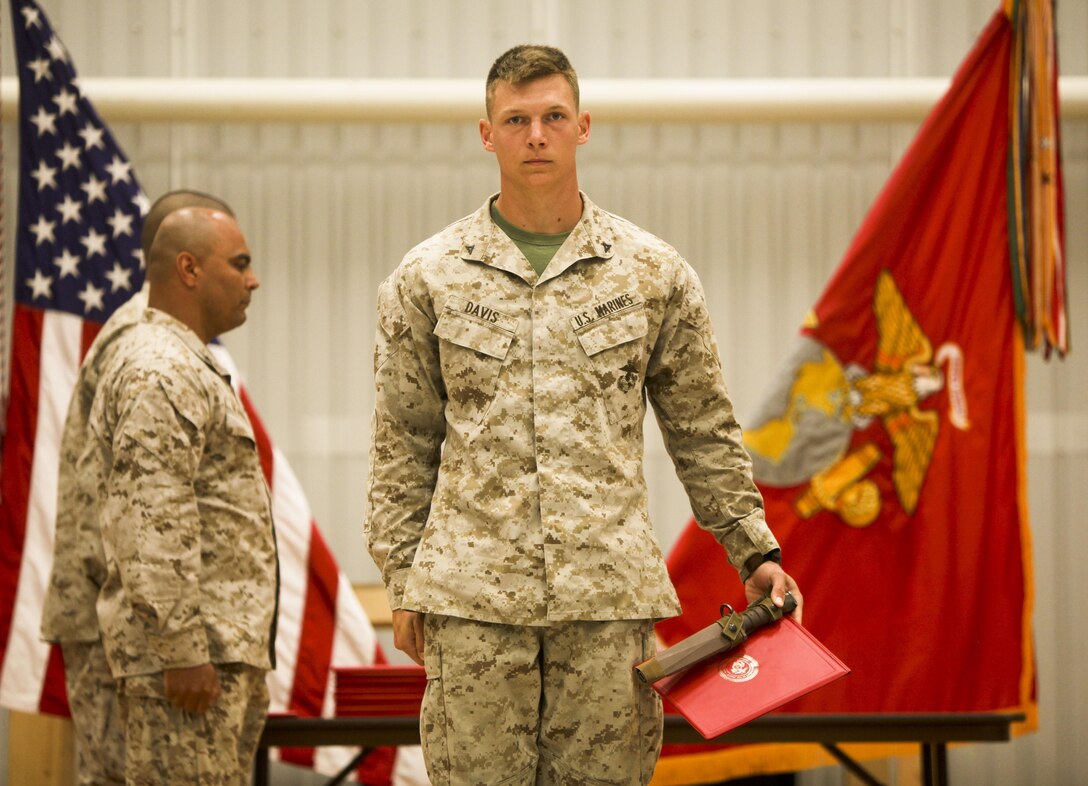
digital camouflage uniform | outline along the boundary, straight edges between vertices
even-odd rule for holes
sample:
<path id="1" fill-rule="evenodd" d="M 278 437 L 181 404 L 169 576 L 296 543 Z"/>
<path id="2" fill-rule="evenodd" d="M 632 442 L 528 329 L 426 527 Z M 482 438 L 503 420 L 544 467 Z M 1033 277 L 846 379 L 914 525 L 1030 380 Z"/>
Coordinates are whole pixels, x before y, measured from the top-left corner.
<path id="1" fill-rule="evenodd" d="M 141 322 L 123 335 L 111 363 L 103 370 L 90 418 L 100 456 L 98 507 L 108 574 L 96 604 L 107 657 L 119 684 L 128 740 L 126 766 L 130 783 L 135 772 L 157 772 L 179 749 L 192 758 L 214 753 L 213 762 L 194 762 L 192 766 L 221 773 L 224 783 L 247 783 L 257 738 L 240 730 L 262 725 L 269 704 L 263 673 L 273 666 L 278 574 L 270 501 L 251 426 L 227 375 L 195 333 L 164 312 L 148 308 Z M 161 694 L 162 670 L 214 663 L 222 681 L 227 673 L 240 675 L 237 688 L 225 692 L 204 716 L 177 711 Z M 144 741 L 161 740 L 168 730 L 145 728 L 154 719 L 170 719 L 171 744 L 146 745 Z M 238 749 L 219 750 L 223 739 L 236 740 Z M 171 783 L 193 783 L 180 773 Z"/>
<path id="2" fill-rule="evenodd" d="M 269 700 L 265 669 L 237 663 L 215 665 L 222 692 L 205 716 L 195 716 L 177 709 L 164 697 L 161 673 L 125 678 L 122 688 L 126 727 L 130 750 L 154 753 L 149 756 L 130 756 L 126 773 L 128 786 L 161 786 L 165 784 L 189 784 L 193 786 L 248 786 L 252 781 L 252 760 L 266 719 Z"/>
<path id="3" fill-rule="evenodd" d="M 745 562 L 778 547 L 767 525 L 726 388 L 701 285 L 691 267 L 666 242 L 599 208 L 584 196 L 582 218 L 540 277 L 489 215 L 490 202 L 413 249 L 380 288 L 375 363 L 377 394 L 373 423 L 366 528 L 369 550 L 383 574 L 391 607 L 508 626 L 546 626 L 575 621 L 649 620 L 676 615 L 681 610 L 649 519 L 642 465 L 644 413 L 649 398 L 698 522 L 715 536 L 745 580 Z M 613 679 L 629 683 L 640 652 L 633 650 L 625 663 L 612 664 Z M 592 693 L 568 704 L 593 704 Z"/>
<path id="4" fill-rule="evenodd" d="M 147 304 L 146 288 L 132 297 L 105 322 L 83 359 L 68 409 L 61 439 L 53 562 L 44 602 L 41 635 L 44 640 L 61 645 L 65 664 L 65 680 L 75 733 L 79 786 L 111 786 L 124 783 L 124 737 L 118 713 L 116 687 L 104 656 L 95 607 L 99 589 L 106 579 L 106 566 L 95 509 L 96 477 L 94 465 L 97 455 L 88 423 L 99 376 L 116 349 L 118 337 L 138 321 Z"/>

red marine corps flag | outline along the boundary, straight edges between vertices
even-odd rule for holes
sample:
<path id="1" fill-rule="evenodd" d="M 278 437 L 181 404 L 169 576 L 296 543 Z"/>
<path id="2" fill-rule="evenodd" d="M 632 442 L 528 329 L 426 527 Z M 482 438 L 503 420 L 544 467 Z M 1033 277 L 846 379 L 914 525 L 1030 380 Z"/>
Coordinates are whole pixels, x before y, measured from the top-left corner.
<path id="1" fill-rule="evenodd" d="M 1056 61 L 1050 4 L 1011 3 L 991 20 L 870 210 L 836 273 L 803 324 L 798 345 L 744 435 L 771 524 L 806 598 L 808 629 L 852 669 L 852 674 L 784 707 L 790 712 L 867 713 L 1023 711 L 1030 731 L 1037 723 L 1031 618 L 1032 583 L 1024 472 L 1024 345 L 1066 352 L 1061 181 L 1057 132 Z M 670 554 L 669 567 L 683 604 L 684 616 L 658 625 L 659 635 L 670 644 L 715 620 L 722 600 L 744 607 L 744 597 L 714 597 L 704 588 L 736 586 L 735 573 L 708 534 L 692 524 Z M 834 762 L 815 746 L 735 746 L 711 750 L 672 746 L 660 762 L 654 784 L 706 784 L 749 773 L 783 771 Z"/>

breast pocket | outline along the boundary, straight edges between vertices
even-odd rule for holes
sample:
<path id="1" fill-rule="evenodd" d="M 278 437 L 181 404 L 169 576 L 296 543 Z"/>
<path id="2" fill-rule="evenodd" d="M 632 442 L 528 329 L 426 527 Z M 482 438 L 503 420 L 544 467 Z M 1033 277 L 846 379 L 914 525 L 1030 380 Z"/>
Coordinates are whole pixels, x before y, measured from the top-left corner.
<path id="1" fill-rule="evenodd" d="M 451 417 L 478 424 L 482 421 L 494 400 L 501 372 L 514 340 L 516 323 L 505 319 L 496 324 L 468 314 L 448 304 L 439 319 L 432 333 L 441 340 L 440 357 Z"/>
<path id="2" fill-rule="evenodd" d="M 232 507 L 248 504 L 249 496 L 242 502 L 239 494 L 252 494 L 250 490 L 264 488 L 264 477 L 254 431 L 250 422 L 238 402 L 229 400 L 228 396 L 233 395 L 228 389 L 219 403 L 222 408 L 223 416 L 217 424 L 211 425 L 207 434 L 194 481 L 194 487 L 198 495 L 206 500 L 211 499 L 221 500 L 222 504 Z"/>
<path id="3" fill-rule="evenodd" d="M 633 418 L 640 418 L 642 411 L 642 395 L 646 358 L 645 338 L 648 332 L 648 323 L 645 311 L 641 306 L 591 323 L 576 330 L 577 339 L 589 360 L 608 412 L 610 422 L 614 424 L 628 422 Z"/>

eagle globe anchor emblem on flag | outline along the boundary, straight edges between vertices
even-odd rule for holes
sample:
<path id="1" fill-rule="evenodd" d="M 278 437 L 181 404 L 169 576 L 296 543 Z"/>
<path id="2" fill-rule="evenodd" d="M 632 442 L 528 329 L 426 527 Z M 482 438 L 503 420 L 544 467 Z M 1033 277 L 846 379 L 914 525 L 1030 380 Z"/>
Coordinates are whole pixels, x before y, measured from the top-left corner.
<path id="1" fill-rule="evenodd" d="M 854 363 L 844 367 L 828 348 L 806 335 L 743 438 L 753 461 L 753 474 L 759 483 L 779 487 L 805 486 L 792 505 L 800 518 L 809 519 L 821 511 L 830 511 L 851 527 L 866 527 L 880 515 L 882 500 L 878 484 L 871 478 L 885 454 L 878 442 L 864 437 L 873 428 L 883 428 L 891 444 L 891 481 L 902 509 L 909 515 L 915 510 L 936 443 L 941 418 L 937 410 L 922 405 L 942 390 L 948 389 L 948 422 L 960 431 L 970 428 L 964 384 L 962 351 L 956 343 L 943 343 L 934 354 L 931 342 L 916 321 L 888 270 L 881 271 L 875 288 L 873 308 L 880 337 L 871 372 Z M 856 433 L 862 438 L 853 448 Z"/>

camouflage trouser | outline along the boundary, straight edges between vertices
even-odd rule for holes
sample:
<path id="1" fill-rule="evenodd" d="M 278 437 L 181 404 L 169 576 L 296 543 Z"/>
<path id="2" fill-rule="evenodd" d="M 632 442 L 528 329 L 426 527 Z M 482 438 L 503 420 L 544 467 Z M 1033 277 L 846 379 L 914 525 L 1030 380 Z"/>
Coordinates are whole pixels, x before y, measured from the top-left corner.
<path id="1" fill-rule="evenodd" d="M 119 712 L 116 684 L 109 670 L 101 640 L 93 642 L 66 642 L 61 644 L 65 668 L 65 679 L 75 735 L 79 786 L 122 786 L 124 782 L 124 734 Z"/>
<path id="2" fill-rule="evenodd" d="M 428 681 L 421 711 L 421 738 L 429 776 L 435 786 L 520 786 L 524 785 L 559 786 L 603 784 L 631 786 L 648 784 L 660 751 L 663 716 L 659 696 L 639 681 L 631 668 L 656 652 L 652 621 L 570 622 L 543 627 L 506 626 L 429 614 L 425 618 L 425 664 Z"/>
<path id="3" fill-rule="evenodd" d="M 161 673 L 124 678 L 119 681 L 121 712 L 126 732 L 126 785 L 131 786 L 248 786 L 252 781 L 252 764 L 266 717 L 269 700 L 265 671 L 245 664 L 215 664 L 222 693 L 205 715 L 190 713 L 176 708 L 164 697 Z"/>

